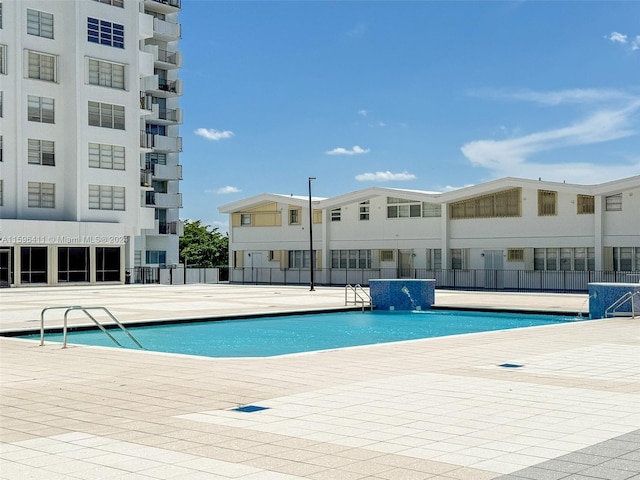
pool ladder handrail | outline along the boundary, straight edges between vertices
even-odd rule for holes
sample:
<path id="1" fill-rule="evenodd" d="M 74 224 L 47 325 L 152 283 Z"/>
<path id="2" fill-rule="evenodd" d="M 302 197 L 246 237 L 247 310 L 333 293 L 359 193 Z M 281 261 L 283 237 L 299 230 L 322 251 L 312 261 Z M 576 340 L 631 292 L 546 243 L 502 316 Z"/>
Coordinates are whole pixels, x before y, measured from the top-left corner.
<path id="1" fill-rule="evenodd" d="M 634 292 L 627 292 L 612 304 L 605 310 L 605 318 L 617 316 L 630 316 L 626 313 L 631 313 L 630 317 L 635 319 L 636 315 L 636 311 L 640 316 L 640 310 L 637 311 L 635 307 L 635 299 L 636 295 L 640 300 L 640 291 L 636 291 Z M 631 301 L 631 312 L 623 312 L 616 314 L 616 309 L 629 301 Z"/>
<path id="2" fill-rule="evenodd" d="M 77 306 L 56 306 L 46 307 L 41 311 L 40 318 L 40 346 L 44 346 L 44 315 L 46 311 L 57 309 L 65 309 L 63 327 L 63 349 L 67 347 L 68 314 L 72 311 L 80 311 L 90 318 L 97 327 L 101 330 L 115 343 L 120 347 L 123 347 L 121 343 L 112 335 L 107 330 L 94 316 L 90 314 L 88 310 L 100 310 L 106 313 L 115 323 L 119 328 L 123 330 L 136 345 L 141 349 L 145 349 L 113 314 L 105 307 L 101 306 L 85 307 L 75 305 Z"/>
<path id="3" fill-rule="evenodd" d="M 363 312 L 367 304 L 372 311 L 374 307 L 371 296 L 365 291 L 363 287 L 359 284 L 354 285 L 346 284 L 345 287 L 345 306 L 351 303 L 356 304 L 361 303 Z M 348 294 L 350 291 L 353 292 L 353 300 L 348 300 Z"/>

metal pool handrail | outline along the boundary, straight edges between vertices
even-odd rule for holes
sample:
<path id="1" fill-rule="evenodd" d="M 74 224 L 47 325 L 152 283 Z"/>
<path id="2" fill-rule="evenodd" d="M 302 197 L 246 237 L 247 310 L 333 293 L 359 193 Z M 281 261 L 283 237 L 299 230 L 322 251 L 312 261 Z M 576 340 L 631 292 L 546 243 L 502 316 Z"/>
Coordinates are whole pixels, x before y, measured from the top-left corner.
<path id="1" fill-rule="evenodd" d="M 40 346 L 44 346 L 44 313 L 49 310 L 58 309 L 65 309 L 63 327 L 63 348 L 67 348 L 68 312 L 77 310 L 81 311 L 92 320 L 95 325 L 99 328 L 117 345 L 122 347 L 122 344 L 110 334 L 96 318 L 87 311 L 90 310 L 101 310 L 105 312 L 129 337 L 139 348 L 144 350 L 144 348 L 123 325 L 106 307 L 98 306 L 93 307 L 73 306 L 57 306 L 55 307 L 45 307 L 41 312 L 40 319 L 41 323 L 40 327 Z"/>
<path id="2" fill-rule="evenodd" d="M 373 310 L 372 298 L 364 289 L 359 283 L 354 286 L 347 284 L 345 287 L 345 306 L 351 303 L 355 304 L 360 303 L 364 312 L 365 303 L 368 303 L 369 307 Z M 348 300 L 348 294 L 349 290 L 353 292 L 353 300 Z"/>

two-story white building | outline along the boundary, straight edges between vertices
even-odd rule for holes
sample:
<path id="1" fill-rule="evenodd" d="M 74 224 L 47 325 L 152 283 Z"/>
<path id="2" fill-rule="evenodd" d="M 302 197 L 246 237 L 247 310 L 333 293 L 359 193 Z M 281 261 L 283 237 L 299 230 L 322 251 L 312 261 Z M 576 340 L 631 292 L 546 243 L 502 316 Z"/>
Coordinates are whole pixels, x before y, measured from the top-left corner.
<path id="1" fill-rule="evenodd" d="M 178 130 L 183 117 L 178 102 L 182 86 L 177 74 L 182 62 L 178 46 L 181 30 L 178 18 L 182 0 L 97 0 L 73 1 L 25 0 L 0 2 L 0 286 L 111 282 L 122 283 L 135 267 L 178 263 L 178 239 L 183 227 L 179 220 L 181 167 L 178 160 L 181 144 Z"/>
<path id="2" fill-rule="evenodd" d="M 330 198 L 312 199 L 312 215 L 310 223 L 309 198 L 272 194 L 262 194 L 221 206 L 218 211 L 230 214 L 230 281 L 252 283 L 305 283 L 310 281 L 310 257 L 314 257 L 314 282 L 321 284 L 367 283 L 369 278 L 436 278 L 441 286 L 468 288 L 492 288 L 570 290 L 585 290 L 588 282 L 612 279 L 633 281 L 633 275 L 640 272 L 640 175 L 597 185 L 581 185 L 512 178 L 505 178 L 444 193 L 373 187 Z M 313 256 L 311 252 L 310 224 L 313 228 Z"/>

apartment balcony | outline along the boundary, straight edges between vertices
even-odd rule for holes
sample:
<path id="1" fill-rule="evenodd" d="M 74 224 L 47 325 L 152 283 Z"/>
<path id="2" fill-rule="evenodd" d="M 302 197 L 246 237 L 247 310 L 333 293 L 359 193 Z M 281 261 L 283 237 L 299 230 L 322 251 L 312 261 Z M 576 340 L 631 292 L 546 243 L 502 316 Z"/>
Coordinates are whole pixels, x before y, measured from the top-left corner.
<path id="1" fill-rule="evenodd" d="M 183 118 L 183 110 L 179 108 L 175 109 L 162 108 L 157 105 L 153 105 L 154 123 L 164 125 L 178 124 L 182 124 Z"/>
<path id="2" fill-rule="evenodd" d="M 154 114 L 153 109 L 152 96 L 147 94 L 143 92 L 140 92 L 140 114 L 145 116 Z"/>
<path id="3" fill-rule="evenodd" d="M 159 40 L 168 41 L 166 42 L 178 40 L 181 38 L 181 25 L 177 23 L 173 23 L 158 19 L 159 18 L 153 18 L 153 37 Z"/>
<path id="4" fill-rule="evenodd" d="M 182 180 L 182 165 L 167 165 L 153 164 L 153 174 L 154 178 L 161 180 Z"/>
<path id="5" fill-rule="evenodd" d="M 139 76 L 146 78 L 154 75 L 154 67 L 155 57 L 153 53 L 148 51 L 138 51 L 139 63 Z M 142 87 L 143 91 L 146 88 Z"/>
<path id="6" fill-rule="evenodd" d="M 158 48 L 157 52 L 156 61 L 156 65 L 161 68 L 170 69 L 182 68 L 182 52 L 176 52 Z"/>
<path id="7" fill-rule="evenodd" d="M 154 135 L 146 132 L 144 131 L 140 131 L 140 146 L 142 149 L 146 149 L 150 150 L 153 149 L 154 145 Z"/>
<path id="8" fill-rule="evenodd" d="M 178 12 L 181 8 L 181 0 L 145 0 L 144 3 L 145 8 L 149 8 L 151 10 L 163 13 L 173 13 Z"/>
<path id="9" fill-rule="evenodd" d="M 169 153 L 174 152 L 182 152 L 182 137 L 173 137 L 153 134 L 142 131 L 140 133 L 140 147 L 143 149 L 152 149 L 159 152 L 165 152 Z"/>
<path id="10" fill-rule="evenodd" d="M 163 208 L 182 208 L 182 193 L 166 193 L 150 192 L 146 192 L 145 199 L 145 203 L 147 206 L 151 206 Z"/>
<path id="11" fill-rule="evenodd" d="M 153 17 L 144 13 L 143 11 L 138 14 L 138 38 L 140 39 L 153 38 L 155 30 L 154 26 Z"/>
<path id="12" fill-rule="evenodd" d="M 160 152 L 182 152 L 182 137 L 174 137 L 159 135 L 153 135 L 153 150 Z"/>
<path id="13" fill-rule="evenodd" d="M 173 235 L 184 236 L 184 225 L 182 221 L 172 221 L 174 222 L 158 223 L 158 228 L 157 230 L 159 234 Z"/>
<path id="14" fill-rule="evenodd" d="M 153 229 L 155 226 L 155 209 L 146 207 L 145 205 L 140 208 L 140 213 L 139 228 L 144 229 Z"/>
<path id="15" fill-rule="evenodd" d="M 149 187 L 152 185 L 152 181 L 153 171 L 149 169 L 141 169 L 140 172 L 140 185 L 144 187 Z"/>

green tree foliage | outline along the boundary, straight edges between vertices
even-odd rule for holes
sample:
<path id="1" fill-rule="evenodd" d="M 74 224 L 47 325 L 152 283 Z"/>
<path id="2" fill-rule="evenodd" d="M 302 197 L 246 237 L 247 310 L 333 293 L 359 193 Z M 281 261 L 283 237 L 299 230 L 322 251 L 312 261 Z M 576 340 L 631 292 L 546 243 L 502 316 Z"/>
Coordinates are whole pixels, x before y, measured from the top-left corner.
<path id="1" fill-rule="evenodd" d="M 186 220 L 184 223 L 184 235 L 179 239 L 180 261 L 190 267 L 211 267 L 226 266 L 228 262 L 228 236 L 220 233 L 217 228 L 213 228 L 209 225 L 202 225 L 200 220 Z"/>

